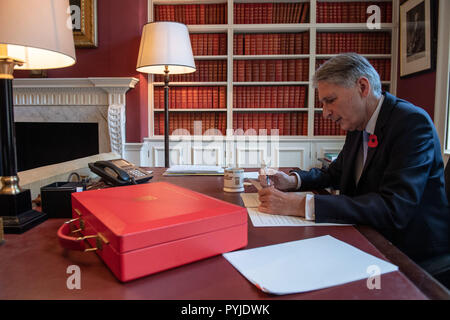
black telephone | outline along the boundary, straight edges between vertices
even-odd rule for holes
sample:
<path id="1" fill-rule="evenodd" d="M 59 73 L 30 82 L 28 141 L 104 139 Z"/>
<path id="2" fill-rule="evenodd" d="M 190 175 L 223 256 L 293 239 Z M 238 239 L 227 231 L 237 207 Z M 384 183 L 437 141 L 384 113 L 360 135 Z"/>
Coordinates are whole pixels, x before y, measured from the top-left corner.
<path id="1" fill-rule="evenodd" d="M 95 173 L 101 177 L 107 182 L 115 186 L 121 186 L 134 184 L 138 184 L 146 182 L 152 178 L 151 172 L 148 172 L 142 169 L 123 159 L 116 159 L 118 160 L 106 161 L 98 161 L 94 163 L 88 163 L 90 170 Z"/>

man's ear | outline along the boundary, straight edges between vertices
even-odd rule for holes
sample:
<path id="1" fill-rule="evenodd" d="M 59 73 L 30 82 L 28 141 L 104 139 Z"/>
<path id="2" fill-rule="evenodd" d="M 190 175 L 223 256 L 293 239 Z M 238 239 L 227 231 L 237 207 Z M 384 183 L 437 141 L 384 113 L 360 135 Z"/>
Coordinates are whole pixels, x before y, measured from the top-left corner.
<path id="1" fill-rule="evenodd" d="M 369 80 L 365 77 L 360 77 L 357 82 L 358 89 L 362 97 L 364 97 L 364 98 L 368 96 L 371 90 L 371 88 Z"/>

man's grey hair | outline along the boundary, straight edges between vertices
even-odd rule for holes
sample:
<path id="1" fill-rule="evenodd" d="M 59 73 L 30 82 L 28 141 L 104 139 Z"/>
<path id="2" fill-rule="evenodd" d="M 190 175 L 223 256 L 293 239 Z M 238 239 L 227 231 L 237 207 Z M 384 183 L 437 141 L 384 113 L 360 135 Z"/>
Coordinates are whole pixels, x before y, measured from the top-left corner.
<path id="1" fill-rule="evenodd" d="M 361 77 L 366 77 L 371 85 L 372 93 L 378 98 L 381 94 L 381 83 L 379 74 L 377 72 L 367 59 L 356 53 L 342 53 L 332 58 L 319 67 L 313 77 L 313 85 L 316 89 L 318 82 L 322 81 L 349 88 L 355 86 L 357 81 Z"/>

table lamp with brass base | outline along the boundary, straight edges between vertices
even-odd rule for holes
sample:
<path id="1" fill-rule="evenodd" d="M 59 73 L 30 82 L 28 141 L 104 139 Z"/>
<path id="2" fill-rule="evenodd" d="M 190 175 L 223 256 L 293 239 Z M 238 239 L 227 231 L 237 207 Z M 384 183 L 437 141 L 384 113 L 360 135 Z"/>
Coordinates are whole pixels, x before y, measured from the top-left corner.
<path id="1" fill-rule="evenodd" d="M 47 217 L 45 214 L 32 209 L 31 192 L 27 189 L 21 189 L 17 172 L 17 161 L 15 139 L 13 100 L 13 69 L 22 69 L 27 70 L 60 68 L 75 64 L 75 51 L 72 30 L 67 23 L 70 19 L 69 0 L 30 0 L 26 1 L 8 0 L 1 0 L 0 5 L 0 153 L 0 214 L 2 218 L 5 233 L 21 233 L 44 221 Z"/>
<path id="2" fill-rule="evenodd" d="M 188 29 L 186 25 L 176 22 L 161 21 L 148 23 L 143 27 L 137 65 L 137 71 L 144 73 L 164 75 L 164 160 L 166 169 L 170 167 L 169 144 L 169 75 L 190 73 L 196 70 Z"/>
<path id="3" fill-rule="evenodd" d="M 0 141 L 2 164 L 1 171 L 0 208 L 4 226 L 5 233 L 21 233 L 42 222 L 47 218 L 46 214 L 33 210 L 32 209 L 31 193 L 29 189 L 22 190 L 19 185 L 19 179 L 17 173 L 17 163 L 15 141 L 12 86 L 14 65 L 23 65 L 23 61 L 12 59 L 1 55 L 2 45 L 5 52 L 5 46 L 0 44 Z"/>

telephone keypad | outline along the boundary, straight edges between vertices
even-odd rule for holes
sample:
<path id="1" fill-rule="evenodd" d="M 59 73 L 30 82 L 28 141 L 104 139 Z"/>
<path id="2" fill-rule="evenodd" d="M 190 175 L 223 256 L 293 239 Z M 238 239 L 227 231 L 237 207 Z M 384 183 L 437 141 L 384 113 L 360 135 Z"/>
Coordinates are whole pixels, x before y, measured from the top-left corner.
<path id="1" fill-rule="evenodd" d="M 136 177 L 140 177 L 145 176 L 147 175 L 139 170 L 133 169 L 134 170 L 130 170 L 129 173 L 130 174 Z"/>

